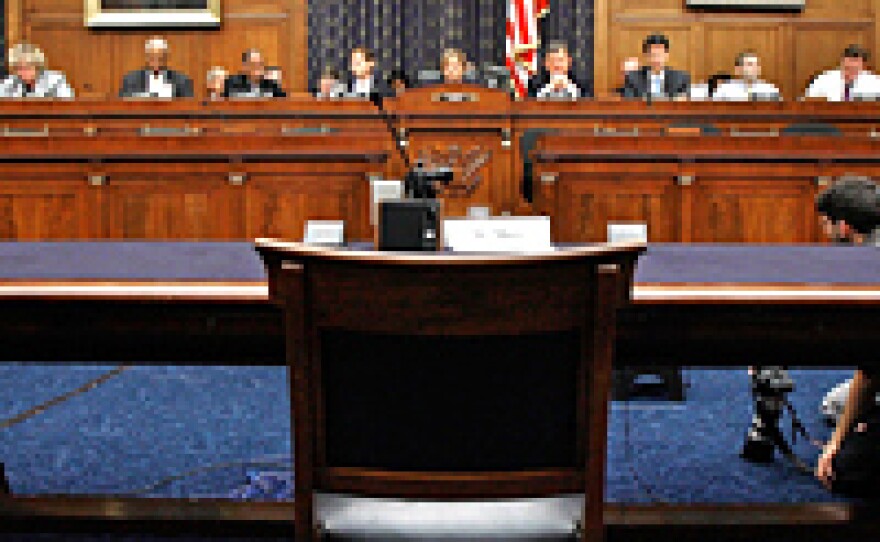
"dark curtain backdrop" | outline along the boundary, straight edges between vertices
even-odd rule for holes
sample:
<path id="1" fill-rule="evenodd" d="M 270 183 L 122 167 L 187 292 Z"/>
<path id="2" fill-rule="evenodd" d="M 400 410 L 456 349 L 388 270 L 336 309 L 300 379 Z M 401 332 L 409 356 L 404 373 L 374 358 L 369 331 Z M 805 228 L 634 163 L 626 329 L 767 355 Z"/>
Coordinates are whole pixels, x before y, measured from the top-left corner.
<path id="1" fill-rule="evenodd" d="M 413 82 L 419 70 L 438 69 L 442 51 L 449 47 L 462 48 L 479 67 L 486 64 L 503 65 L 505 56 L 505 26 L 508 0 L 309 0 L 309 82 L 313 88 L 324 67 L 332 67 L 346 74 L 349 50 L 359 46 L 369 47 L 376 53 L 379 67 L 386 74 L 393 68 L 402 68 Z M 542 24 L 543 40 L 562 39 L 568 42 L 575 60 L 575 75 L 582 80 L 591 80 L 593 69 L 593 0 L 552 0 L 550 12 Z"/>

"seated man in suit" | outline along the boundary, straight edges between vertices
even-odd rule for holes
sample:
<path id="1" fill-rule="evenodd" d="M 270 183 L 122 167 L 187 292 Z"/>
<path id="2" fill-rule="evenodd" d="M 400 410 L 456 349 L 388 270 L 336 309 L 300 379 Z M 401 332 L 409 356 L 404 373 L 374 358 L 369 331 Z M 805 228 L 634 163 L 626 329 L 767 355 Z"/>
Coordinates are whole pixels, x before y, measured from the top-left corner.
<path id="1" fill-rule="evenodd" d="M 669 56 L 670 43 L 667 36 L 656 34 L 649 36 L 644 40 L 642 50 L 645 56 L 646 65 L 639 70 L 628 74 L 624 86 L 623 97 L 628 98 L 640 98 L 661 99 L 686 98 L 689 92 L 690 84 L 690 77 L 688 73 L 672 69 L 667 67 Z"/>
<path id="2" fill-rule="evenodd" d="M 567 45 L 563 42 L 557 41 L 548 44 L 544 58 L 544 70 L 536 76 L 532 77 L 529 83 L 529 95 L 538 99 L 561 99 L 574 100 L 587 94 L 573 79 L 570 73 L 572 62 Z"/>
<path id="3" fill-rule="evenodd" d="M 351 75 L 348 86 L 348 92 L 350 96 L 368 98 L 376 104 L 388 94 L 381 76 L 376 69 L 376 60 L 372 51 L 363 47 L 352 49 L 350 60 Z"/>
<path id="4" fill-rule="evenodd" d="M 338 72 L 334 68 L 326 67 L 322 72 L 318 84 L 318 88 L 315 94 L 316 98 L 321 99 L 337 99 L 342 97 L 346 94 L 346 90 L 340 79 Z"/>
<path id="5" fill-rule="evenodd" d="M 36 46 L 26 43 L 20 43 L 9 50 L 9 64 L 12 72 L 0 82 L 0 98 L 74 98 L 74 92 L 61 72 L 48 70 L 45 66 L 45 57 L 42 51 Z"/>
<path id="6" fill-rule="evenodd" d="M 865 363 L 855 371 L 842 414 L 838 419 L 835 431 L 825 446 L 817 464 L 816 475 L 821 482 L 834 492 L 853 497 L 877 499 L 877 489 L 880 482 L 880 464 L 877 460 L 877 452 L 880 447 L 880 372 L 875 364 Z M 880 247 L 880 186 L 865 178 L 846 176 L 817 196 L 816 206 L 826 235 L 837 242 Z"/>
<path id="7" fill-rule="evenodd" d="M 392 71 L 389 77 L 387 86 L 389 90 L 390 95 L 396 97 L 402 95 L 407 89 L 411 88 L 411 84 L 404 70 L 397 68 Z"/>
<path id="8" fill-rule="evenodd" d="M 281 89 L 275 81 L 266 77 L 265 62 L 260 50 L 252 48 L 242 52 L 242 72 L 226 79 L 224 90 L 224 97 L 231 98 L 252 98 L 285 97 L 286 93 Z"/>
<path id="9" fill-rule="evenodd" d="M 277 86 L 283 90 L 284 89 L 283 78 L 283 72 L 280 66 L 267 66 L 265 72 L 265 77 L 270 80 L 275 82 Z"/>
<path id="10" fill-rule="evenodd" d="M 869 57 L 868 51 L 858 45 L 850 45 L 843 52 L 839 68 L 827 71 L 815 78 L 805 92 L 805 98 L 821 98 L 831 102 L 850 101 L 861 99 L 869 99 L 874 100 L 880 98 L 880 77 L 866 70 Z"/>
<path id="11" fill-rule="evenodd" d="M 162 37 L 154 37 L 147 41 L 145 47 L 145 67 L 128 73 L 124 76 L 119 94 L 121 98 L 136 97 L 183 98 L 193 97 L 194 89 L 192 80 L 185 75 L 167 68 L 168 52 L 168 44 Z"/>
<path id="12" fill-rule="evenodd" d="M 628 57 L 621 64 L 621 85 L 614 89 L 615 94 L 621 97 L 625 97 L 625 82 L 630 73 L 640 71 L 640 60 L 636 57 Z"/>
<path id="13" fill-rule="evenodd" d="M 441 63 L 441 70 L 444 84 L 477 84 L 476 70 L 472 64 L 468 61 L 467 56 L 462 50 L 454 48 L 449 48 L 444 51 Z"/>
<path id="14" fill-rule="evenodd" d="M 226 69 L 220 66 L 215 66 L 208 71 L 206 79 L 207 93 L 208 100 L 218 100 L 222 99 L 225 86 L 225 82 L 228 75 Z"/>
<path id="15" fill-rule="evenodd" d="M 735 60 L 735 71 L 737 78 L 720 85 L 712 96 L 712 99 L 720 101 L 772 101 L 781 99 L 780 91 L 776 86 L 761 79 L 761 65 L 759 56 L 755 51 L 747 50 L 738 54 Z"/>

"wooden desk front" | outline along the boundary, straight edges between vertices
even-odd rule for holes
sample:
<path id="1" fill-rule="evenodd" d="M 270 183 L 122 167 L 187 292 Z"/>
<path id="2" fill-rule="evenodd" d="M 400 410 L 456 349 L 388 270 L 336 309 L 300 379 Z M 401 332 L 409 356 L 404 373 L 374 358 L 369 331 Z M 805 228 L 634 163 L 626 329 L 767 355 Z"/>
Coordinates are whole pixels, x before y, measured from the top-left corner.
<path id="1" fill-rule="evenodd" d="M 386 102 L 385 114 L 368 101 L 299 99 L 262 101 L 174 102 L 126 101 L 0 101 L 0 137 L 5 145 L 20 137 L 22 152 L 40 153 L 42 138 L 90 139 L 89 152 L 100 154 L 110 139 L 123 138 L 136 148 L 153 149 L 153 143 L 137 143 L 134 136 L 170 137 L 227 135 L 241 141 L 255 137 L 277 138 L 282 147 L 311 133 L 326 143 L 334 136 L 370 132 L 370 141 L 355 138 L 340 150 L 369 153 L 378 144 L 388 152 L 384 165 L 367 168 L 388 178 L 401 178 L 405 169 L 390 132 L 401 138 L 411 162 L 423 157 L 426 162 L 453 166 L 457 185 L 443 195 L 447 215 L 464 215 L 471 206 L 489 206 L 495 214 L 547 213 L 564 223 L 557 225 L 557 242 L 605 240 L 604 226 L 600 218 L 591 225 L 574 225 L 590 203 L 582 198 L 586 193 L 572 192 L 565 209 L 548 207 L 555 193 L 535 178 L 540 200 L 530 207 L 521 196 L 525 135 L 538 129 L 585 136 L 581 143 L 626 154 L 641 148 L 628 146 L 672 127 L 687 131 L 705 123 L 720 129 L 723 135 L 774 134 L 788 124 L 828 124 L 862 141 L 869 150 L 880 128 L 880 105 L 873 103 L 806 103 L 612 102 L 590 101 L 566 102 L 512 102 L 505 93 L 468 86 L 416 89 Z M 736 138 L 725 144 L 697 139 L 676 140 L 680 146 L 666 149 L 668 160 L 616 162 L 618 166 L 603 165 L 606 180 L 626 174 L 628 182 L 593 184 L 614 207 L 605 213 L 614 219 L 639 220 L 652 215 L 651 241 L 817 242 L 811 198 L 816 191 L 815 180 L 852 170 L 869 174 L 868 163 L 847 162 L 843 168 L 831 155 L 851 146 L 838 139 L 822 139 L 810 144 L 823 158 L 766 160 L 747 164 L 716 163 L 716 170 L 707 170 L 709 161 L 700 159 L 700 181 L 688 188 L 686 180 L 696 175 L 688 153 L 702 148 L 737 149 L 766 145 L 782 154 L 786 147 L 782 139 Z M 39 168 L 22 168 L 7 160 L 2 191 L 14 194 L 37 190 L 41 196 L 29 196 L 32 206 L 0 234 L 7 239 L 95 238 L 114 237 L 169 239 L 247 238 L 259 231 L 267 235 L 302 231 L 292 221 L 282 230 L 260 227 L 206 225 L 166 229 L 158 227 L 123 230 L 118 226 L 73 227 L 69 217 L 39 226 L 40 214 L 61 212 L 46 187 L 23 181 L 56 176 L 59 161 L 47 155 Z M 299 199 L 298 218 L 308 206 L 311 216 L 329 216 L 316 194 L 307 202 Z M 161 163 L 140 162 L 138 173 L 147 179 L 169 174 Z M 701 190 L 709 178 L 732 182 L 710 184 L 714 188 L 726 187 L 726 195 L 709 196 Z M 768 225 L 765 218 L 778 210 L 790 219 Z M 468 96 L 473 101 L 441 102 L 443 94 Z M 589 137 L 615 133 L 613 143 Z M 349 231 L 358 235 L 367 232 L 362 222 Z M 754 184 L 755 179 L 768 176 L 776 182 Z M 643 188 L 653 195 L 639 200 Z M 239 144 L 229 141 L 228 146 L 233 151 Z M 70 197 L 63 190 L 57 198 Z"/>
<path id="2" fill-rule="evenodd" d="M 301 239 L 306 219 L 344 219 L 351 238 L 370 237 L 368 177 L 382 173 L 390 151 L 385 139 L 371 132 L 362 133 L 284 136 L 206 136 L 90 138 L 81 136 L 36 138 L 5 138 L 0 158 L 0 238 L 26 240 L 79 239 L 247 239 L 269 234 Z"/>
<path id="3" fill-rule="evenodd" d="M 812 243 L 822 241 L 814 201 L 816 194 L 838 176 L 847 173 L 876 176 L 880 173 L 880 141 L 866 138 L 834 137 L 711 137 L 687 136 L 639 137 L 545 135 L 533 155 L 535 162 L 535 206 L 538 212 L 551 216 L 556 242 L 605 242 L 609 223 L 647 223 L 650 242 L 717 243 Z"/>

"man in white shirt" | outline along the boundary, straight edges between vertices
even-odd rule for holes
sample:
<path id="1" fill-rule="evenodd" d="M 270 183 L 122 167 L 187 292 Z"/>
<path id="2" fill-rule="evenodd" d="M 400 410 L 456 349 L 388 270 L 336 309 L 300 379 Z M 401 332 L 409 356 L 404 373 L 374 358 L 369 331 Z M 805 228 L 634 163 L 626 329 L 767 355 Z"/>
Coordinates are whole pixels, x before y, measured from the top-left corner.
<path id="1" fill-rule="evenodd" d="M 866 70 L 869 57 L 867 50 L 858 45 L 851 45 L 844 50 L 839 68 L 827 71 L 816 77 L 806 91 L 805 98 L 821 98 L 831 102 L 868 100 L 875 100 L 880 98 L 880 77 Z"/>
<path id="2" fill-rule="evenodd" d="M 721 84 L 712 96 L 712 99 L 720 101 L 757 101 L 780 100 L 780 90 L 774 85 L 760 79 L 761 71 L 760 58 L 756 52 L 750 50 L 739 53 L 735 61 L 735 71 L 737 78 Z"/>
<path id="3" fill-rule="evenodd" d="M 554 99 L 575 100 L 583 95 L 581 88 L 572 79 L 570 75 L 572 60 L 566 44 L 562 42 L 551 42 L 547 47 L 544 60 L 546 73 L 537 76 L 531 86 L 537 99 Z"/>

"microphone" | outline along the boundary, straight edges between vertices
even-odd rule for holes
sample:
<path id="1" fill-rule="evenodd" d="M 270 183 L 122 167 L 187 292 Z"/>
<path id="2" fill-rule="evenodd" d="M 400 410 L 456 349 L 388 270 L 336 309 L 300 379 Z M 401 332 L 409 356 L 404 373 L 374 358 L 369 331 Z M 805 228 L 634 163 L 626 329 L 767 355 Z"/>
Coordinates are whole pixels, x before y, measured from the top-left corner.
<path id="1" fill-rule="evenodd" d="M 394 127 L 391 117 L 384 106 L 384 100 L 380 98 L 376 103 L 386 126 L 394 141 L 398 154 L 402 159 L 407 170 L 404 180 L 404 189 L 407 197 L 415 199 L 436 199 L 437 195 L 436 187 L 440 184 L 447 185 L 453 180 L 453 171 L 448 168 L 426 168 L 422 162 L 418 161 L 414 165 L 402 141 Z"/>

